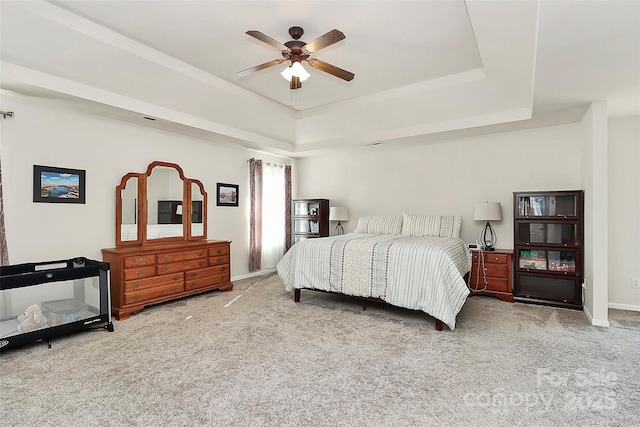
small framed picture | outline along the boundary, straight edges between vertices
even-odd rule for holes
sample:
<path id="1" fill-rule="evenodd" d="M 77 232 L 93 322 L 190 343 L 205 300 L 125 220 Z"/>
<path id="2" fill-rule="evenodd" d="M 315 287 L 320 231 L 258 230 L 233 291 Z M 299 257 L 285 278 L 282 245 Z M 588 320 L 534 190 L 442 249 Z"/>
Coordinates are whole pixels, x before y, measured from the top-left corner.
<path id="1" fill-rule="evenodd" d="M 238 197 L 239 187 L 238 185 L 221 183 L 217 183 L 217 206 L 238 206 Z"/>
<path id="2" fill-rule="evenodd" d="M 36 165 L 33 166 L 33 202 L 60 203 L 68 203 L 85 204 L 85 171 L 83 170 Z"/>

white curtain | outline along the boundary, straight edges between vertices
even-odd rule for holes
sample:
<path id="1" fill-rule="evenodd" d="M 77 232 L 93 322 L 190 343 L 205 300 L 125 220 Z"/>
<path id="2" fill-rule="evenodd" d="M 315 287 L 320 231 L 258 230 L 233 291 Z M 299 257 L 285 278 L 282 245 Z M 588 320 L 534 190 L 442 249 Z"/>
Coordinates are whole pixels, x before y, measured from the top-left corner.
<path id="1" fill-rule="evenodd" d="M 285 220 L 284 222 L 286 205 L 285 196 L 285 166 L 267 163 L 263 163 L 262 214 L 262 249 L 261 268 L 266 269 L 275 267 L 277 263 L 284 254 L 285 250 Z"/>

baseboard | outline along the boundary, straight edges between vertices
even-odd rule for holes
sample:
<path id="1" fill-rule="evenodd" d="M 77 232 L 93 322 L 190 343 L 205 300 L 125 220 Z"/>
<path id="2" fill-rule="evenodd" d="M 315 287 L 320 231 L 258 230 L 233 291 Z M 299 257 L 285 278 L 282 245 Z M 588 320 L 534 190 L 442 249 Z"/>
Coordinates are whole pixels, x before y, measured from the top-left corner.
<path id="1" fill-rule="evenodd" d="M 256 277 L 269 274 L 276 272 L 276 267 L 268 269 L 262 270 L 261 270 L 244 275 L 236 276 L 232 277 L 231 280 L 232 282 L 237 280 L 241 280 L 253 277 Z"/>
<path id="2" fill-rule="evenodd" d="M 586 306 L 583 306 L 583 312 L 588 319 L 590 323 L 594 326 L 606 327 L 610 327 L 610 324 L 608 320 L 602 320 L 594 319 L 590 312 L 589 311 Z"/>
<path id="3" fill-rule="evenodd" d="M 640 306 L 636 305 L 623 304 L 613 303 L 609 303 L 607 308 L 615 309 L 631 311 L 635 311 L 640 312 Z"/>

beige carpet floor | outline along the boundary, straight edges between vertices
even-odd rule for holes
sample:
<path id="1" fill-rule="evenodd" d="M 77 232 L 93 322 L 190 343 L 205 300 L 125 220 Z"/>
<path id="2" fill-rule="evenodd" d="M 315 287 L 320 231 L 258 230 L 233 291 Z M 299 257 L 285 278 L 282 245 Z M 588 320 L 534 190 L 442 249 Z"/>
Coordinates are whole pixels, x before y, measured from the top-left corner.
<path id="1" fill-rule="evenodd" d="M 460 312 L 456 331 L 435 332 L 432 320 L 424 314 L 372 303 L 365 312 L 354 299 L 303 290 L 301 303 L 295 303 L 276 275 L 236 282 L 233 292 L 213 292 L 149 308 L 125 321 L 115 322 L 115 333 L 99 330 L 78 333 L 54 340 L 51 350 L 42 342 L 0 353 L 0 426 L 596 426 L 640 426 L 640 374 L 638 368 L 640 331 L 632 327 L 591 327 L 582 312 L 534 305 L 505 303 L 493 298 L 471 297 Z"/>

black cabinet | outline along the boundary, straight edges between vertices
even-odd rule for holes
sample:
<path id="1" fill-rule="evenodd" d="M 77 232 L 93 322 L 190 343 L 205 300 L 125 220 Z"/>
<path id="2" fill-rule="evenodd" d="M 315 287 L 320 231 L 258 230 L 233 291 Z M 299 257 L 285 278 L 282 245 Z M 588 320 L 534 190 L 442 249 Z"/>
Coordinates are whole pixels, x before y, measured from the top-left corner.
<path id="1" fill-rule="evenodd" d="M 158 215 L 157 224 L 181 224 L 183 212 L 182 209 L 182 201 L 160 200 L 162 201 L 158 201 Z M 202 223 L 202 219 L 203 205 L 202 201 L 192 201 L 192 223 Z"/>
<path id="2" fill-rule="evenodd" d="M 329 236 L 329 199 L 297 199 L 292 201 L 292 244 L 304 239 L 309 238 L 325 237 Z"/>
<path id="3" fill-rule="evenodd" d="M 515 265 L 514 300 L 522 302 L 539 303 L 577 309 L 582 309 L 582 298 L 584 237 L 583 190 L 571 191 L 514 192 L 514 249 Z"/>

